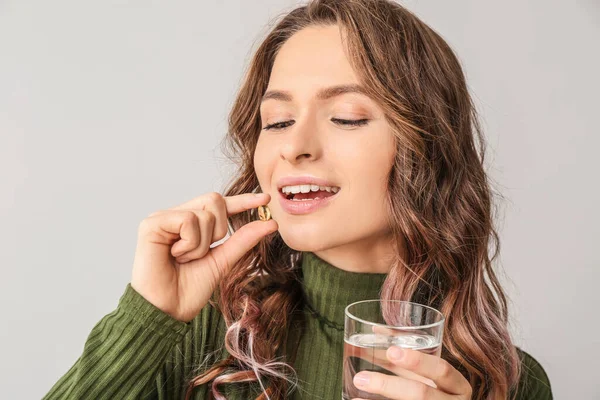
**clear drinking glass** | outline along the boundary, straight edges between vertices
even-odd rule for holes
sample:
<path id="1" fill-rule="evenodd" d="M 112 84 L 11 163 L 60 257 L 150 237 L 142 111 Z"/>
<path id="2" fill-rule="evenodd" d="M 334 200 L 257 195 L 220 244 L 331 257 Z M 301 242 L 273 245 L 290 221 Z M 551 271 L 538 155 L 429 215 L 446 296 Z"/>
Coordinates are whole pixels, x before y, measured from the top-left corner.
<path id="1" fill-rule="evenodd" d="M 377 299 L 356 302 L 347 306 L 345 310 L 345 322 L 343 368 L 343 400 L 358 398 L 374 400 L 390 400 L 386 397 L 366 392 L 358 389 L 353 383 L 354 375 L 359 372 L 365 370 L 400 376 L 411 379 L 418 380 L 431 386 L 436 387 L 434 382 L 408 370 L 400 368 L 389 362 L 386 355 L 386 350 L 393 345 L 404 348 L 408 348 L 437 356 L 441 356 L 444 323 L 445 319 L 442 313 L 435 309 L 421 304 L 406 301 L 384 300 Z"/>

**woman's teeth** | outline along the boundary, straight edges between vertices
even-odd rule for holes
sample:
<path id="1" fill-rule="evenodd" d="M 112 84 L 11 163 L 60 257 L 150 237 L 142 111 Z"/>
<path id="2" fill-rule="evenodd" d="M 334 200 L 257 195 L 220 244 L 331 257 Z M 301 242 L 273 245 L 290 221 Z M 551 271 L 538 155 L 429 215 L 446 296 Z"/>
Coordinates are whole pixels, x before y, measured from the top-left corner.
<path id="1" fill-rule="evenodd" d="M 307 185 L 284 186 L 281 190 L 284 194 L 289 195 L 287 194 L 307 193 L 312 191 L 314 192 L 321 191 L 325 191 L 335 193 L 339 192 L 339 187 L 320 186 L 316 185 L 312 185 Z"/>
<path id="2" fill-rule="evenodd" d="M 285 186 L 281 190 L 288 200 L 297 201 L 302 201 L 315 200 L 323 198 L 332 196 L 338 192 L 340 188 L 338 187 L 321 186 L 308 184 L 309 185 L 305 185 Z"/>

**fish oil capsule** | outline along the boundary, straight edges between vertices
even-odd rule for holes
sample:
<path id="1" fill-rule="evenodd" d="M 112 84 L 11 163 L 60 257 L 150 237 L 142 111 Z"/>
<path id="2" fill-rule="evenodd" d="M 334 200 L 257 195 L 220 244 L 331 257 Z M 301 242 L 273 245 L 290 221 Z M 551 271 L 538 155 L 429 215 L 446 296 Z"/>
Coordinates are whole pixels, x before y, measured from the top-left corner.
<path id="1" fill-rule="evenodd" d="M 271 215 L 269 207 L 265 205 L 262 205 L 258 207 L 259 220 L 266 221 L 271 219 Z"/>

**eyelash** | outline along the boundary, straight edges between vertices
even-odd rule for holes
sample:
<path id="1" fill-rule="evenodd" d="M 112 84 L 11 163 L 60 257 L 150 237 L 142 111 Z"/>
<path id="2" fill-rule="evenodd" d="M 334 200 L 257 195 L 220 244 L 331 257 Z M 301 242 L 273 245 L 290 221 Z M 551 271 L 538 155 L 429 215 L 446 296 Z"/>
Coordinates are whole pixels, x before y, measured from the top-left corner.
<path id="1" fill-rule="evenodd" d="M 358 126 L 366 125 L 367 124 L 369 120 L 367 119 L 353 120 L 349 120 L 334 118 L 330 119 L 335 122 L 339 123 L 343 125 Z M 293 121 L 282 121 L 284 122 L 280 122 L 268 125 L 262 129 L 266 130 L 279 130 L 285 128 L 280 126 L 281 125 L 286 124 Z"/>

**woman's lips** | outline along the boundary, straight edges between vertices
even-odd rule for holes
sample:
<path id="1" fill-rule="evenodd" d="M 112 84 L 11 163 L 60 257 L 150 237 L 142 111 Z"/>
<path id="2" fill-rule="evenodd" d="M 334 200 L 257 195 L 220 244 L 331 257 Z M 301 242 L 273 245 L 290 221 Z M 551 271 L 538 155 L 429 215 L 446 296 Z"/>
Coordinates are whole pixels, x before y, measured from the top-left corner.
<path id="1" fill-rule="evenodd" d="M 281 206 L 284 211 L 290 214 L 295 215 L 301 215 L 311 213 L 327 205 L 334 199 L 338 196 L 341 191 L 341 189 L 336 193 L 331 196 L 322 198 L 308 200 L 288 200 L 286 194 L 280 191 L 279 201 Z"/>

